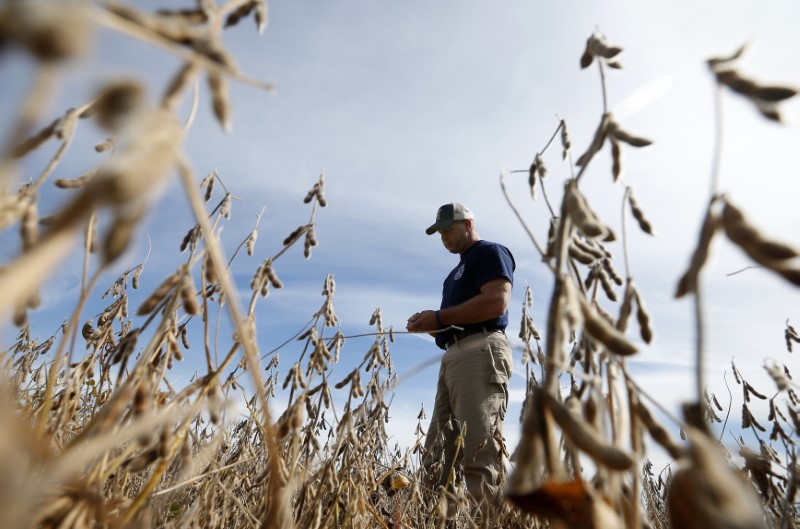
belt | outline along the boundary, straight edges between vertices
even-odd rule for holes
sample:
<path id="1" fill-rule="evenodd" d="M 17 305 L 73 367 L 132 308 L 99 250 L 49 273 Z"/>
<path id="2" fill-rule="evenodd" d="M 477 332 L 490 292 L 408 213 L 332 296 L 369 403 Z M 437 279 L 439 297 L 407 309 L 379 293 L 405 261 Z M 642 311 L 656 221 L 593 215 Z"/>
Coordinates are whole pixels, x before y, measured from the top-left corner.
<path id="1" fill-rule="evenodd" d="M 489 328 L 482 326 L 480 327 L 476 327 L 466 328 L 463 330 L 454 329 L 444 345 L 447 349 L 459 341 L 464 339 L 469 336 L 480 333 L 490 333 L 503 330 L 499 328 Z"/>

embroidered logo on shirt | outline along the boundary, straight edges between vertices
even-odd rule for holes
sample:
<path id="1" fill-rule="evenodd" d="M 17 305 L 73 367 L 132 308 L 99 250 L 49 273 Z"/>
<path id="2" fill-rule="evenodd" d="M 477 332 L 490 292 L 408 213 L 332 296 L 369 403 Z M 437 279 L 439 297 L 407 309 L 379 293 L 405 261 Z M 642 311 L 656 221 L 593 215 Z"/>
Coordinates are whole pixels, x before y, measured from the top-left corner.
<path id="1" fill-rule="evenodd" d="M 454 280 L 457 280 L 461 278 L 464 272 L 465 264 L 464 266 L 463 262 L 457 270 L 454 276 Z"/>

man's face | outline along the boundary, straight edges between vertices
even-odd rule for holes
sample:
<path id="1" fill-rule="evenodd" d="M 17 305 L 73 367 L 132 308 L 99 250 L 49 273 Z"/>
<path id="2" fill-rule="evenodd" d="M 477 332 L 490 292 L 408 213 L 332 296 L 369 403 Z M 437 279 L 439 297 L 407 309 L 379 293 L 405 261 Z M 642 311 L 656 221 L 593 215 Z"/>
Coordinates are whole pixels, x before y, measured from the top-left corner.
<path id="1" fill-rule="evenodd" d="M 468 221 L 456 221 L 447 229 L 438 230 L 443 244 L 448 251 L 454 254 L 459 254 L 465 249 L 468 242 Z"/>

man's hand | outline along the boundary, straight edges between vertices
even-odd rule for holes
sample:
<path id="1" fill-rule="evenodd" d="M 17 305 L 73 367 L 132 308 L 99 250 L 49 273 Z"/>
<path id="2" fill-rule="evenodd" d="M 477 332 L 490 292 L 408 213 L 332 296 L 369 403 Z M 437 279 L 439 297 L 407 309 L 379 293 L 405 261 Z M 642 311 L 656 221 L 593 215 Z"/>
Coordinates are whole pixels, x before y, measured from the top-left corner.
<path id="1" fill-rule="evenodd" d="M 435 311 L 431 310 L 423 310 L 425 311 L 415 313 L 408 320 L 406 329 L 410 332 L 429 332 L 437 330 L 438 328 L 435 315 Z"/>

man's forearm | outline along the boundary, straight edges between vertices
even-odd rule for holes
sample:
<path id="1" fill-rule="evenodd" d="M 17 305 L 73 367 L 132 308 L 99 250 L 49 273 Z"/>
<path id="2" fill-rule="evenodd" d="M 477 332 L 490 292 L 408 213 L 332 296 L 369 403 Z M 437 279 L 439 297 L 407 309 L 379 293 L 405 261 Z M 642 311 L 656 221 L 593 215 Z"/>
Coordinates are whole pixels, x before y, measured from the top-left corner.
<path id="1" fill-rule="evenodd" d="M 492 319 L 503 315 L 507 308 L 507 303 L 504 296 L 498 293 L 481 293 L 476 296 L 460 304 L 439 310 L 439 320 L 444 326 L 451 325 L 478 323 Z"/>

